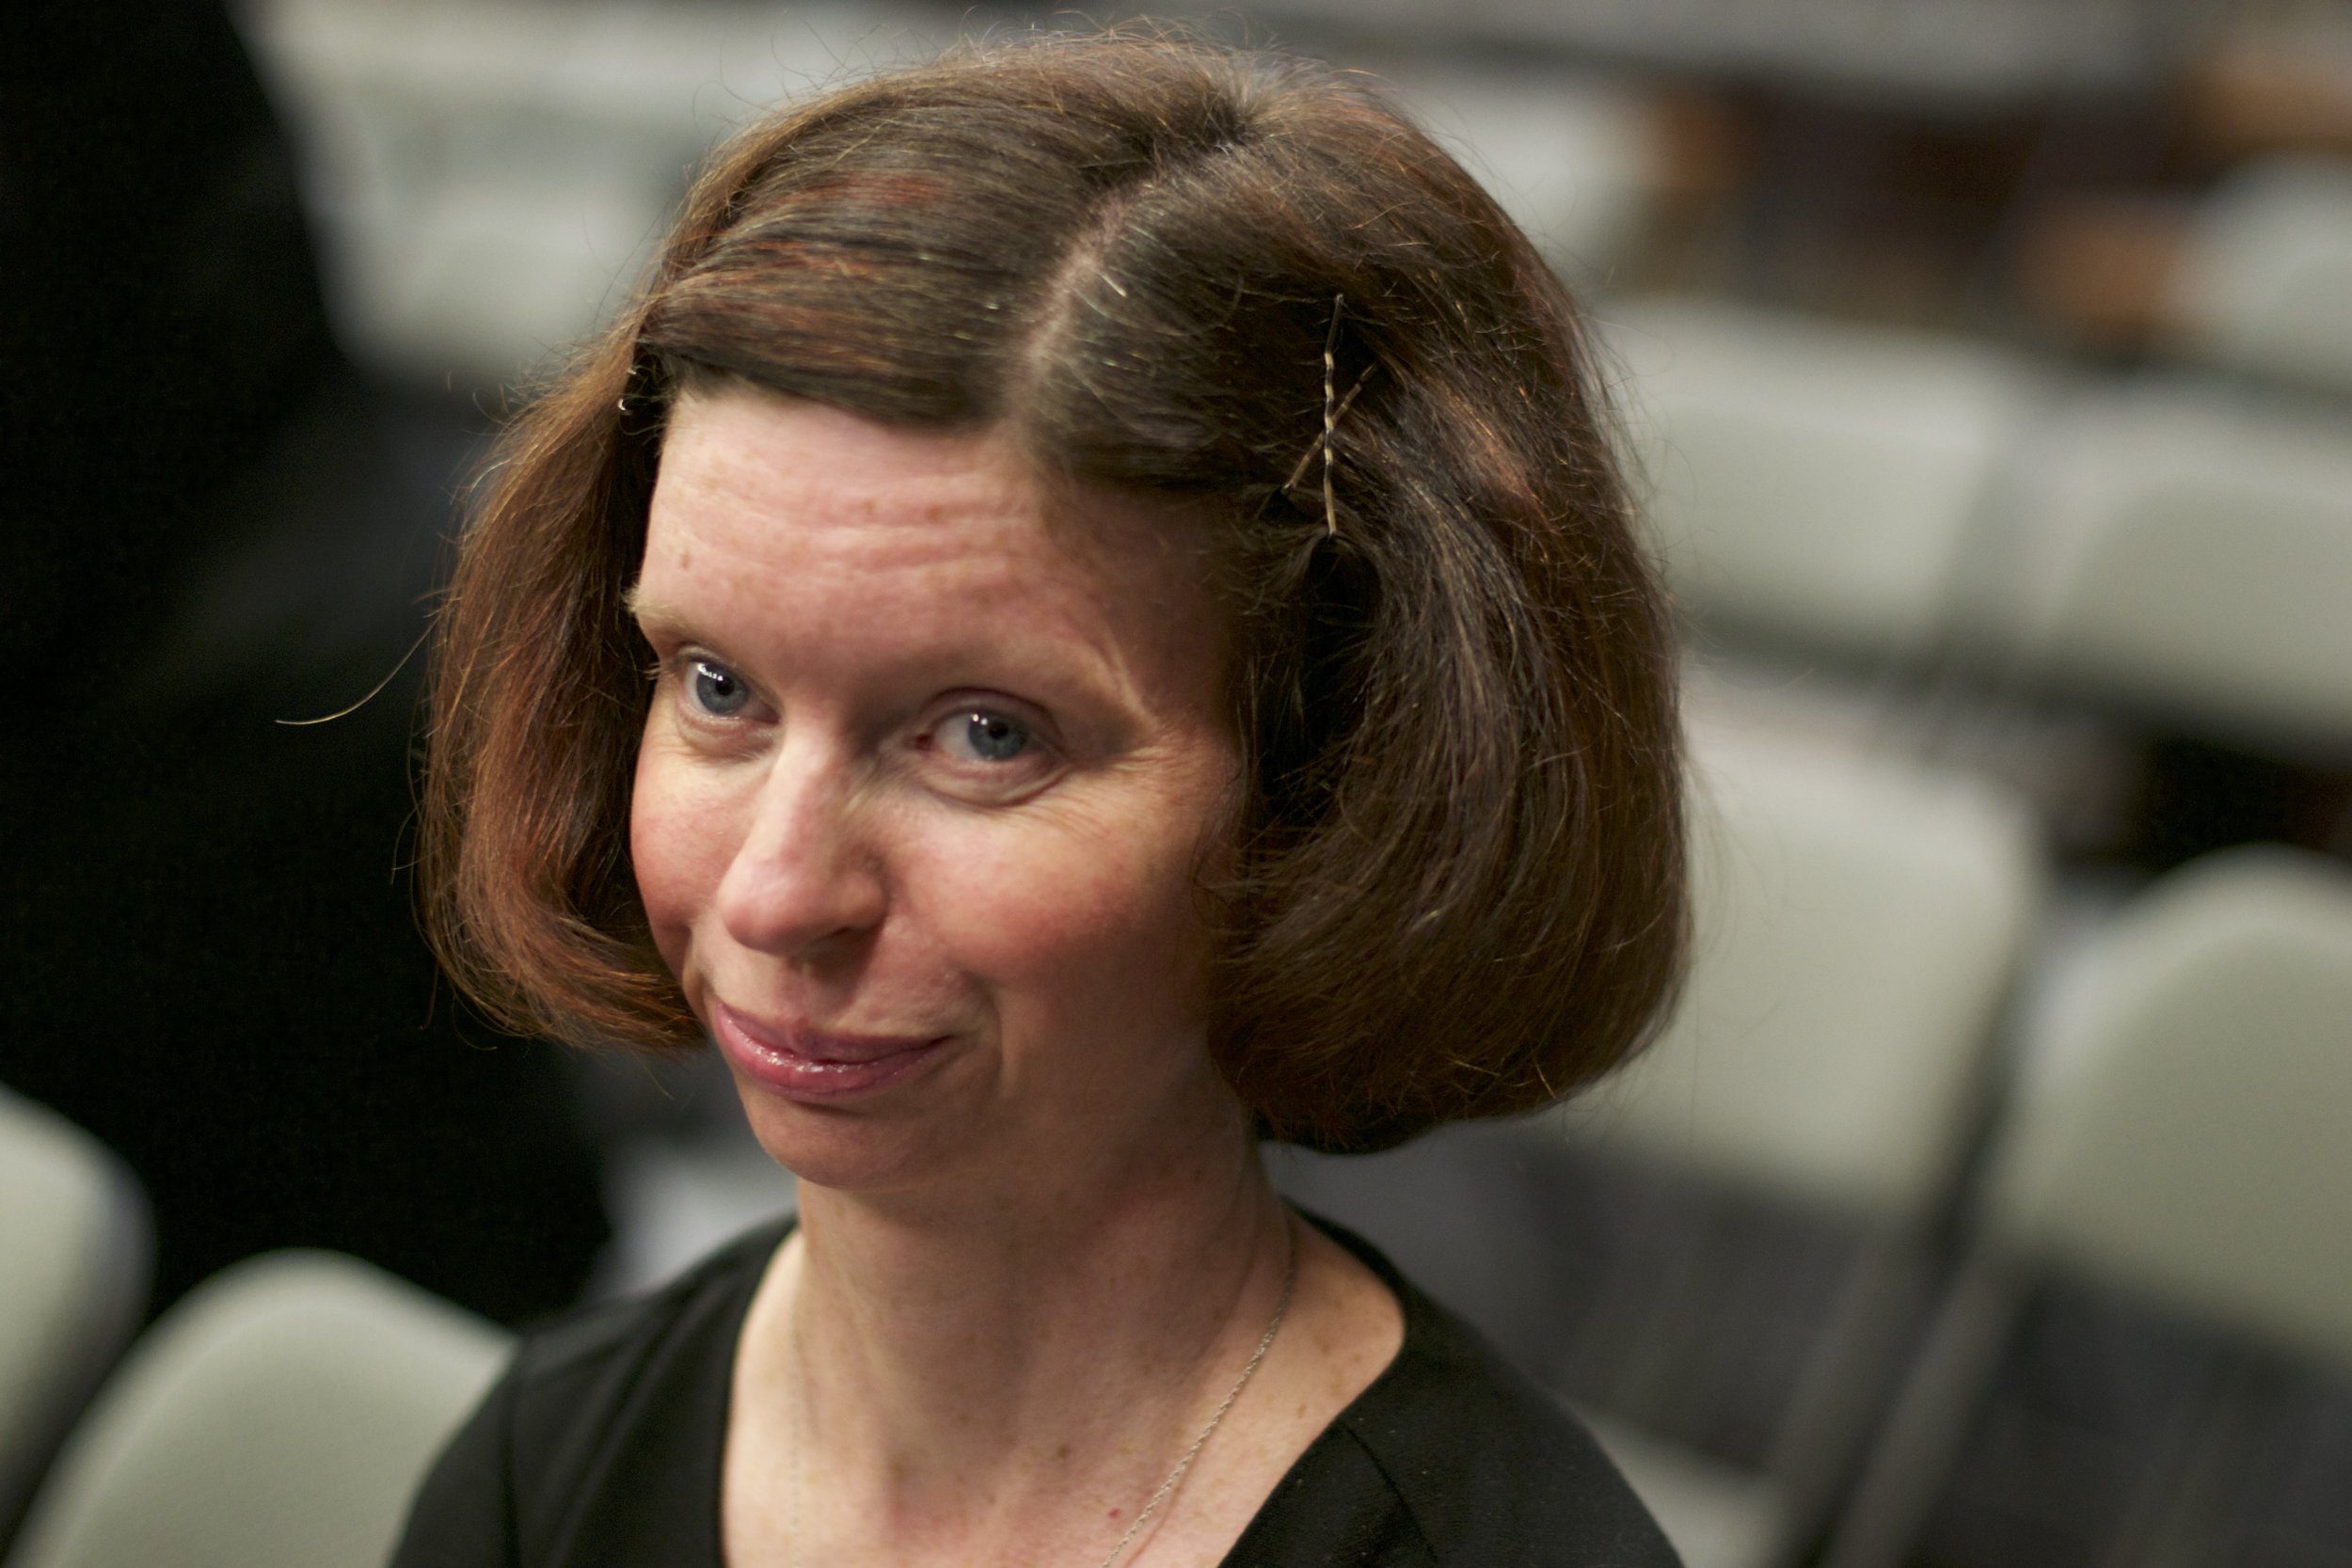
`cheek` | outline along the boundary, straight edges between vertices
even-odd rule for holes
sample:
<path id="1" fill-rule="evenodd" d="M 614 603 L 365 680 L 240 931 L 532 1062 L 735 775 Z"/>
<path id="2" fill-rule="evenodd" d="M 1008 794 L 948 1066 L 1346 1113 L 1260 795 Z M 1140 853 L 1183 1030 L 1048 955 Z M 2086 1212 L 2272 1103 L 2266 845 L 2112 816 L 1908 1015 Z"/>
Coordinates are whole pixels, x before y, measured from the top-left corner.
<path id="1" fill-rule="evenodd" d="M 1207 932 L 1200 913 L 1192 845 L 1140 845 L 1110 827 L 1104 832 L 1039 837 L 1009 834 L 984 853 L 965 853 L 935 862 L 929 925 L 958 965 L 992 988 L 1009 1024 L 1024 1018 L 1085 1022 L 1090 1032 L 1161 1034 L 1196 1031 L 1206 1018 Z"/>
<path id="2" fill-rule="evenodd" d="M 714 897 L 731 855 L 720 829 L 727 817 L 690 784 L 688 774 L 662 757 L 658 748 L 649 743 L 640 753 L 633 784 L 630 817 L 630 850 L 639 895 L 659 950 L 674 974 L 684 979 L 691 935 L 698 919 Z"/>

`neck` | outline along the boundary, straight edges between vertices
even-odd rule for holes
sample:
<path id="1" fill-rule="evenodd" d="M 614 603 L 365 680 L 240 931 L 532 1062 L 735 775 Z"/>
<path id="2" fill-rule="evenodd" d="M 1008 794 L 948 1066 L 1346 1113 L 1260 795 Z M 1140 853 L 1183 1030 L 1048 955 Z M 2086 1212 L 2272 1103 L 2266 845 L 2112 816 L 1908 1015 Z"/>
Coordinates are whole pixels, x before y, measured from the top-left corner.
<path id="1" fill-rule="evenodd" d="M 868 1519 L 898 1519 L 908 1541 L 997 1521 L 1017 1532 L 1027 1511 L 1081 1523 L 1142 1505 L 1247 1361 L 1279 1299 L 1290 1243 L 1286 1221 L 1236 1111 L 1205 1136 L 1195 1127 L 1072 1156 L 1017 1186 L 928 1191 L 918 1198 L 803 1187 L 802 1234 L 746 1329 L 793 1353 L 761 1356 L 770 1377 L 796 1377 L 810 1438 L 805 1462 Z"/>

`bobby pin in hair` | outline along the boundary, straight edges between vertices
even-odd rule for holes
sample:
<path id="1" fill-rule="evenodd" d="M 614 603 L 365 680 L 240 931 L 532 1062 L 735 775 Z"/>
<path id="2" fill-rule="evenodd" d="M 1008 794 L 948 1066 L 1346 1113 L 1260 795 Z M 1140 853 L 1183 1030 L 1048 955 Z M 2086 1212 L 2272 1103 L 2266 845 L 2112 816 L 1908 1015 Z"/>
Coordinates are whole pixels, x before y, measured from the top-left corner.
<path id="1" fill-rule="evenodd" d="M 1324 376 L 1324 428 L 1317 439 L 1308 447 L 1283 485 L 1284 491 L 1295 490 L 1319 449 L 1323 459 L 1322 497 L 1324 504 L 1327 538 L 1337 536 L 1332 467 L 1337 420 L 1347 411 L 1378 363 L 1369 364 L 1343 398 L 1335 399 L 1335 349 L 1344 298 L 1343 293 L 1335 293 L 1333 310 L 1323 356 Z"/>

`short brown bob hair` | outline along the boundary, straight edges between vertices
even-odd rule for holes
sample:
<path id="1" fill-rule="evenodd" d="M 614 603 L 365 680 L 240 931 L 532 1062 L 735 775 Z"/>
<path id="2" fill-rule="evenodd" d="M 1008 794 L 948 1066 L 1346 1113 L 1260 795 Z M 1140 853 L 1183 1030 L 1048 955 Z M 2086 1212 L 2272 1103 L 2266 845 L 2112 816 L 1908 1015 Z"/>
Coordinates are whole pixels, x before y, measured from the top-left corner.
<path id="1" fill-rule="evenodd" d="M 1233 616 L 1232 713 L 1246 765 L 1232 878 L 1203 896 L 1218 927 L 1213 1051 L 1265 1133 L 1330 1149 L 1384 1148 L 1444 1121 L 1525 1111 L 1587 1085 L 1643 1044 L 1679 972 L 1686 929 L 1673 640 L 1651 566 L 1639 546 L 1573 305 L 1534 247 L 1458 165 L 1368 87 L 1312 62 L 1117 31 L 973 47 L 790 106 L 742 134 L 707 167 L 637 298 L 512 427 L 480 491 L 438 625 L 421 853 L 428 927 L 453 977 L 505 1024 L 576 1041 L 686 1050 L 703 1036 L 649 938 L 627 848 L 633 760 L 648 701 L 647 653 L 623 603 L 639 567 L 665 415 L 682 388 L 713 378 L 749 383 L 914 431 L 1010 430 L 1049 471 L 1104 491 L 1175 499 L 1203 529 Z"/>

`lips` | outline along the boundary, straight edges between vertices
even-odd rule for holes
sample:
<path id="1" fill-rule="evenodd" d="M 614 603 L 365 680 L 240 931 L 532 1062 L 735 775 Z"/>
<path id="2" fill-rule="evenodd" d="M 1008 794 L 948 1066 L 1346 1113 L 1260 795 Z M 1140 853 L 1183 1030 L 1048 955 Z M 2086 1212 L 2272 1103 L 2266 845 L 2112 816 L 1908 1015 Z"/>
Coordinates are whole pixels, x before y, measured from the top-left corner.
<path id="1" fill-rule="evenodd" d="M 937 1057 L 946 1037 L 882 1036 L 834 1033 L 795 1022 L 755 1019 L 714 1000 L 711 1006 L 713 1036 L 732 1066 L 773 1091 L 799 1100 L 836 1100 L 877 1091 L 898 1083 Z"/>

